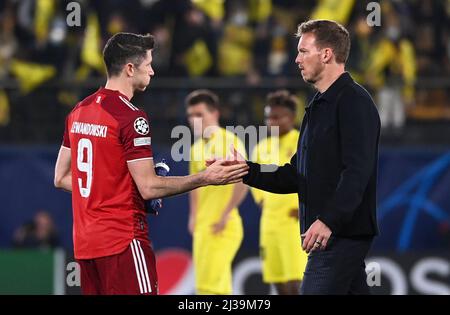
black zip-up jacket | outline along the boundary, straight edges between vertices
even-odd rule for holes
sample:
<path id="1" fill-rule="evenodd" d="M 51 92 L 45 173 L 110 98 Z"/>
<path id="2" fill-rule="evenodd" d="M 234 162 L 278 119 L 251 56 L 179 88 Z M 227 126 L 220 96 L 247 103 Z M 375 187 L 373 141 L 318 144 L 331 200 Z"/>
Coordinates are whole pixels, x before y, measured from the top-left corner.
<path id="1" fill-rule="evenodd" d="M 248 162 L 250 170 L 243 180 L 246 185 L 279 194 L 298 193 L 299 201 L 304 203 L 304 213 L 300 213 L 302 234 L 306 231 L 315 220 L 319 219 L 327 225 L 335 236 L 346 237 L 373 236 L 379 234 L 376 216 L 376 194 L 378 159 L 378 149 L 380 129 L 380 120 L 375 104 L 367 91 L 353 80 L 346 71 L 322 94 L 318 93 L 307 107 L 301 128 L 300 140 L 307 123 L 308 127 L 306 147 L 298 149 L 290 162 L 280 167 L 274 172 L 262 172 L 259 164 Z M 299 170 L 298 154 L 306 154 L 305 176 Z"/>

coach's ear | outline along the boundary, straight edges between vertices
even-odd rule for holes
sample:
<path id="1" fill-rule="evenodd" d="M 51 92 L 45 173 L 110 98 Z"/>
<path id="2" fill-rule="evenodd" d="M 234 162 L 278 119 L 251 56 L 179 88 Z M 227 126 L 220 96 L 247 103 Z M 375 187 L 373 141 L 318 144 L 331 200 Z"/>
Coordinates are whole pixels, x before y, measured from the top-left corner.
<path id="1" fill-rule="evenodd" d="M 124 66 L 125 68 L 125 70 L 127 77 L 133 77 L 134 75 L 134 67 L 136 67 L 132 64 L 134 63 L 128 63 Z"/>
<path id="2" fill-rule="evenodd" d="M 334 55 L 334 53 L 332 49 L 330 48 L 323 48 L 321 54 L 321 58 L 323 63 L 326 64 L 331 62 Z"/>

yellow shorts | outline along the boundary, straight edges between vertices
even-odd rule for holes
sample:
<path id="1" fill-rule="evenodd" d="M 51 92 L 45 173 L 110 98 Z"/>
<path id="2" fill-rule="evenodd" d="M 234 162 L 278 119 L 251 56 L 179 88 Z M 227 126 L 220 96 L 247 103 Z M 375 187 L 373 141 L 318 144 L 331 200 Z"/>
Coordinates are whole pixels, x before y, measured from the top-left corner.
<path id="1" fill-rule="evenodd" d="M 242 242 L 243 236 L 243 230 L 241 226 L 232 230 L 224 230 L 222 234 L 216 235 L 206 231 L 195 231 L 193 239 L 193 252 L 196 288 L 197 294 L 215 294 L 228 295 L 232 293 L 232 262 Z"/>
<path id="2" fill-rule="evenodd" d="M 301 247 L 300 233 L 298 221 L 294 221 L 278 226 L 271 225 L 266 224 L 267 228 L 262 225 L 260 236 L 260 254 L 262 261 L 263 281 L 266 283 L 281 283 L 296 280 L 302 280 L 307 261 L 307 254 Z"/>

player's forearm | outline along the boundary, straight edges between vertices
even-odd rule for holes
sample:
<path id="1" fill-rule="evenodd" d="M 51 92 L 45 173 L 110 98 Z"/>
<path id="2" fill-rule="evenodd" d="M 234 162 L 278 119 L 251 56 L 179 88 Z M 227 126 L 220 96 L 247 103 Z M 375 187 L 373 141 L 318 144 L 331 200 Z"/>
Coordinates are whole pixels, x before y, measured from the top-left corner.
<path id="1" fill-rule="evenodd" d="M 55 177 L 54 183 L 55 187 L 66 191 L 68 192 L 72 192 L 72 176 L 71 174 L 67 174 L 67 175 L 60 177 Z"/>
<path id="2" fill-rule="evenodd" d="M 61 146 L 58 155 L 55 167 L 54 180 L 54 186 L 57 188 L 62 189 L 69 192 L 72 192 L 72 183 L 71 160 L 71 151 L 67 147 Z"/>
<path id="3" fill-rule="evenodd" d="M 203 173 L 199 173 L 180 177 L 171 176 L 167 177 L 154 177 L 148 181 L 148 184 L 142 189 L 141 193 L 144 199 L 148 200 L 153 199 L 161 198 L 181 194 L 199 187 L 207 185 L 207 183 Z"/>
<path id="4" fill-rule="evenodd" d="M 289 163 L 282 166 L 278 166 L 272 165 L 277 169 L 274 171 L 263 170 L 262 167 L 269 167 L 269 165 L 263 165 L 247 161 L 247 163 L 250 167 L 248 175 L 243 177 L 243 182 L 252 187 L 269 192 L 280 194 L 300 193 L 303 195 L 305 179 L 302 175 L 298 175 L 296 167 Z"/>

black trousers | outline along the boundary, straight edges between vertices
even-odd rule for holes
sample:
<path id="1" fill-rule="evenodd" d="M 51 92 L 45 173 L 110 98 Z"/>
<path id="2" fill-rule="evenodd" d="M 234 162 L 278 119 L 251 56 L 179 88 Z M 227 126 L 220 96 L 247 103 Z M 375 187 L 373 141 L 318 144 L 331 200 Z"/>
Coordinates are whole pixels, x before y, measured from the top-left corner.
<path id="1" fill-rule="evenodd" d="M 352 294 L 369 295 L 370 291 L 366 281 L 365 263 L 364 260 L 372 244 L 373 238 L 361 238 L 355 239 L 336 237 L 331 236 L 325 250 L 314 251 L 310 252 L 301 287 L 301 294 L 309 295 L 307 294 L 323 295 L 327 294 L 334 295 Z"/>

